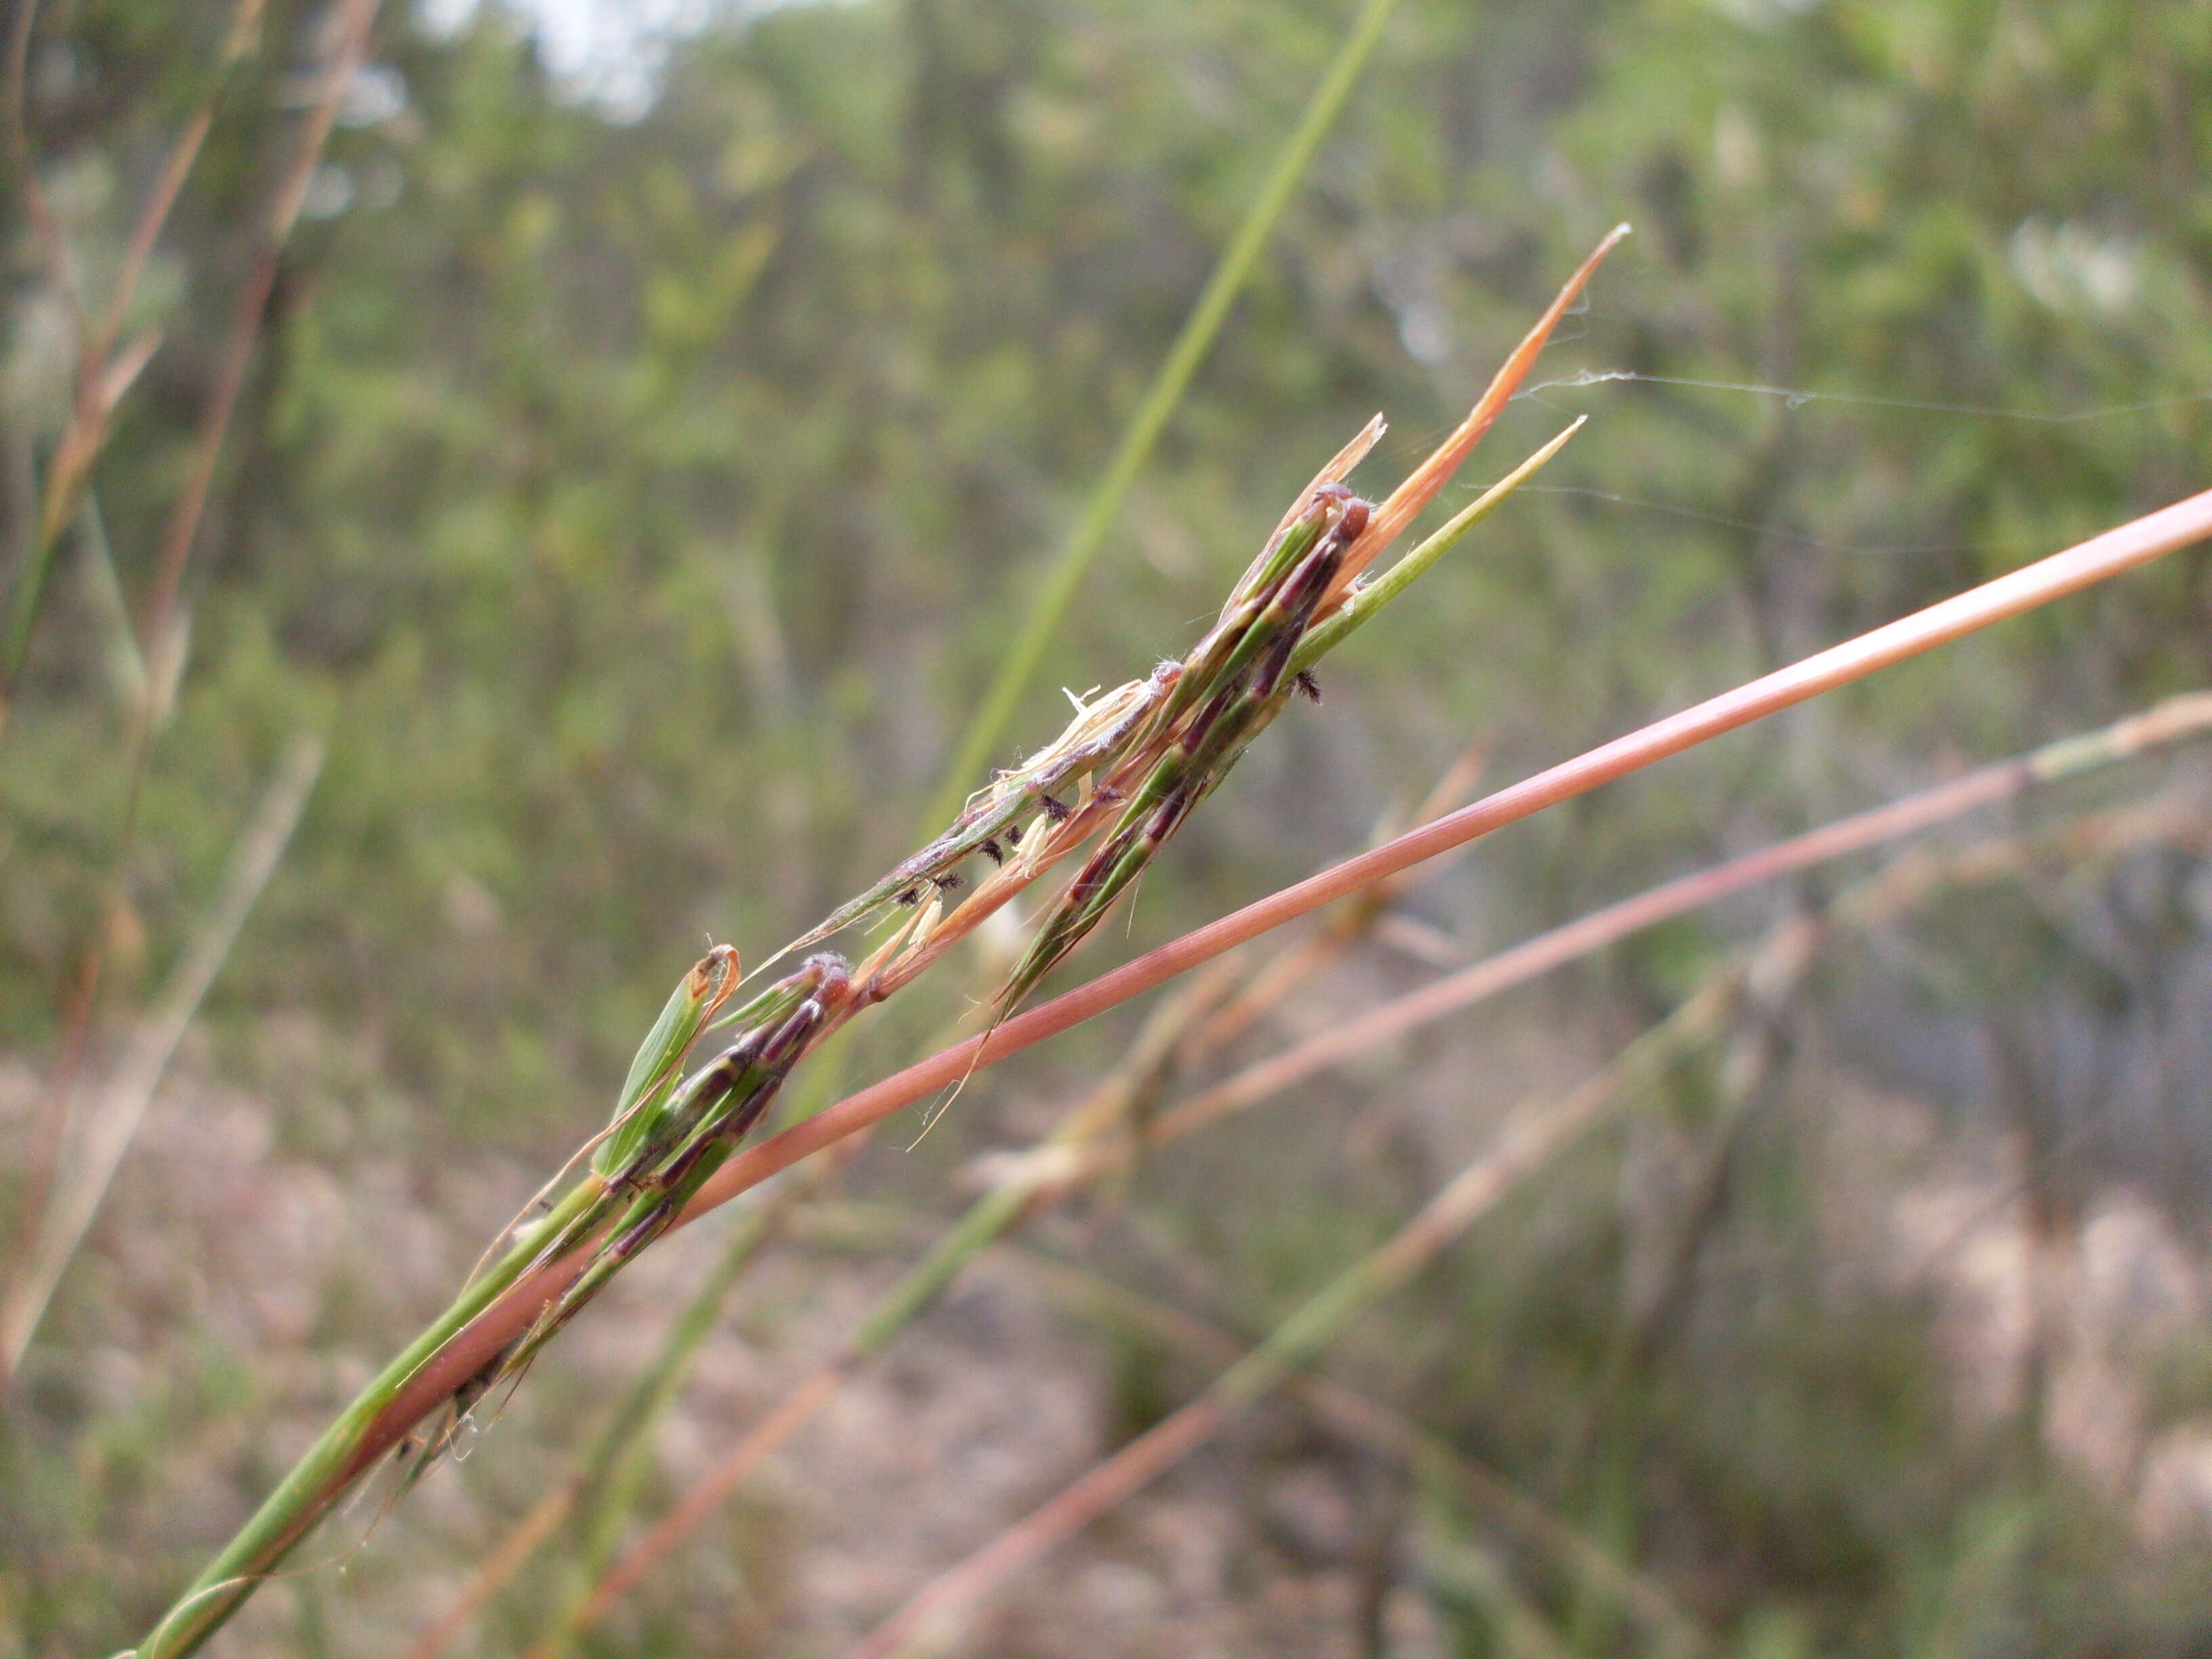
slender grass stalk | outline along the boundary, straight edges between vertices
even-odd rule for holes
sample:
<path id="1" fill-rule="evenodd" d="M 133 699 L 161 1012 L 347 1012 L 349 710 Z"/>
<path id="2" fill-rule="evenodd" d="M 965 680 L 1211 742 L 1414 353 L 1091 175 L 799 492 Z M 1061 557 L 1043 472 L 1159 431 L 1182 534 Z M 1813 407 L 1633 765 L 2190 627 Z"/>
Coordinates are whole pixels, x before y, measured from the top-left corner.
<path id="1" fill-rule="evenodd" d="M 1118 513 L 1249 276 L 1265 246 L 1381 38 L 1397 0 L 1366 0 L 1188 316 L 1122 434 L 1081 516 L 1052 560 L 1042 586 L 959 744 L 927 822 L 940 823 L 957 811 L 968 781 L 981 772 L 999 744 L 1085 575 L 1102 548 Z"/>
<path id="2" fill-rule="evenodd" d="M 222 884 L 196 926 L 160 997 L 132 1031 L 112 1079 L 83 1113 L 65 1122 L 57 1145 L 53 1181 L 38 1224 L 0 1308 L 0 1391 L 12 1380 L 64 1272 L 94 1215 L 180 1042 L 291 838 L 322 765 L 322 745 L 303 735 L 286 752 L 233 853 Z"/>
<path id="3" fill-rule="evenodd" d="M 2072 737 L 1607 907 L 1329 1030 L 1147 1119 L 1141 1130 L 1144 1146 L 1157 1148 L 1279 1092 L 1319 1070 L 1668 920 L 1759 884 L 1894 839 L 2057 781 L 2212 730 L 2212 692 L 2181 695 L 2095 732 Z M 1107 1132 L 1169 1058 L 1182 1031 L 1200 1017 L 1209 1035 L 1232 1036 L 1242 1022 L 1221 1027 L 1206 1012 L 1220 1001 L 1212 985 L 1200 981 L 1146 1024 L 1125 1064 L 1032 1152 L 992 1159 L 996 1182 L 878 1305 L 845 1352 L 825 1369 L 843 1380 L 942 1293 L 969 1260 L 1023 1219 L 1133 1158 L 1136 1147 Z M 749 1434 L 622 1559 L 577 1613 L 579 1628 L 595 1622 L 720 1504 L 806 1419 L 778 1411 L 779 1435 Z M 1380 915 L 1376 904 L 1364 902 L 1323 939 L 1340 950 Z M 1267 964 L 1311 963 L 1311 953 L 1294 946 Z M 794 1391 L 826 1401 L 811 1376 Z M 1288 983 L 1263 969 L 1277 995 Z"/>

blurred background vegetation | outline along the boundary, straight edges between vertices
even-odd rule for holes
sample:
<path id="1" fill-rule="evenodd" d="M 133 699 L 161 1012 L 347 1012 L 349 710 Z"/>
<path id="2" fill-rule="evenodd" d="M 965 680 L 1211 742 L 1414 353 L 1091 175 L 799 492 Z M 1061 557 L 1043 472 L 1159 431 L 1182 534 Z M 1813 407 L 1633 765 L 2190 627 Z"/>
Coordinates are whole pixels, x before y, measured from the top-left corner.
<path id="1" fill-rule="evenodd" d="M 632 1046 L 706 937 L 761 955 L 896 861 L 1022 612 L 1221 248 L 1337 50 L 1351 9 L 1338 0 L 858 0 L 672 9 L 550 55 L 532 13 L 497 4 L 385 7 L 278 265 L 186 579 L 183 675 L 140 775 L 128 628 L 141 620 L 266 204 L 306 119 L 336 7 L 270 0 L 141 286 L 125 331 L 161 331 L 57 553 L 0 737 L 0 1047 L 9 1232 L 33 1208 L 61 1080 L 112 1065 L 222 879 L 258 794 L 301 733 L 327 758 L 280 863 L 6 1400 L 0 1445 L 0 1638 L 26 1654 L 111 1650 L 166 1599 L 363 1372 L 443 1297 L 483 1241 L 602 1115 Z M 1623 217 L 1640 232 L 1606 270 L 1463 482 L 1474 485 L 1587 411 L 1592 425 L 1547 474 L 1328 675 L 1328 702 L 1273 732 L 1087 952 L 1100 965 L 1354 849 L 1474 742 L 1500 782 L 2203 483 L 2212 383 L 2212 5 L 2120 0 L 1405 0 L 1183 402 L 1032 688 L 1003 763 L 1064 719 L 1057 688 L 1115 684 L 1181 650 L 1301 483 L 1377 408 L 1394 422 L 1361 477 L 1379 489 L 1462 410 L 1574 261 Z M 1975 832 L 2029 838 L 2027 878 L 1957 896 L 1826 957 L 1748 1033 L 1771 1062 L 1756 1099 L 1728 1108 L 1728 1045 L 1674 1072 L 1388 1309 L 1330 1362 L 1657 1574 L 1727 1651 L 1796 1654 L 2200 1654 L 2212 1648 L 2212 879 L 2203 836 L 2089 858 L 2033 837 L 2093 811 L 2154 798 L 2201 822 L 2205 763 L 2186 751 L 2058 792 Z M 1050 1315 L 1018 1285 L 961 1297 L 781 1478 L 733 1506 L 607 1627 L 608 1651 L 827 1653 L 941 1566 L 1195 1386 L 1156 1351 Z M 2212 583 L 2187 556 L 1656 769 L 1460 859 L 1403 902 L 1432 947 L 1477 955 L 1650 883 L 2116 717 L 2212 669 Z M 1050 1238 L 1091 1267 L 1250 1334 L 1383 1235 L 1530 1091 L 1568 1085 L 1778 919 L 1819 905 L 1845 877 L 1824 873 L 1672 925 L 1147 1167 Z M 1020 1653 L 1639 1651 L 1632 1629 L 1529 1568 L 1547 1638 L 1500 1615 L 1486 1579 L 1449 1569 L 1479 1519 L 1304 1425 L 1289 1407 L 1189 1469 L 969 1633 L 972 1650 Z M 66 282 L 98 303 L 172 139 L 212 86 L 229 13 L 218 1 L 49 0 L 29 28 L 23 133 L 52 234 L 24 212 L 11 157 L 3 491 L 19 594 L 38 491 L 74 395 Z M 393 1652 L 645 1361 L 711 1244 L 672 1247 L 556 1346 L 480 1452 L 410 1498 L 343 1575 L 325 1570 L 272 1591 L 221 1650 Z M 792 1243 L 740 1286 L 665 1436 L 646 1512 L 772 1400 L 787 1355 L 817 1352 L 906 1247 L 859 1256 Z M 926 1143 L 872 1150 L 848 1191 L 949 1214 L 977 1152 L 1020 1143 L 1127 1045 L 1140 1009 L 973 1085 Z M 1295 1032 L 1434 969 L 1382 945 L 1361 950 L 1278 1023 Z M 849 1077 L 902 1062 L 963 1006 L 952 988 L 889 1008 L 846 1056 Z M 1033 1401 L 1001 1443 L 957 1410 L 963 1390 Z M 507 1653 L 530 1632 L 527 1576 L 469 1650 Z"/>

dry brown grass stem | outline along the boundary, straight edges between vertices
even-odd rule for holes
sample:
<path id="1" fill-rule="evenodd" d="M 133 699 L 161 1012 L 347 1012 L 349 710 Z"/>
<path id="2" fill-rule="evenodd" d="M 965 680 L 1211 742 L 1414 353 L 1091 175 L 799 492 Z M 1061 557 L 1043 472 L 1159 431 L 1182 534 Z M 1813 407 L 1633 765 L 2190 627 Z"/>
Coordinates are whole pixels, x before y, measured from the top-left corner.
<path id="1" fill-rule="evenodd" d="M 2186 499 L 1618 738 L 1216 921 L 1002 1024 L 986 1038 L 969 1038 L 848 1097 L 808 1120 L 732 1157 L 693 1200 L 685 1219 L 704 1212 L 781 1170 L 988 1066 L 1028 1048 L 1263 933 L 1496 830 L 1765 716 L 2178 550 L 2212 535 L 2212 490 Z M 349 1468 L 357 1476 L 531 1323 L 585 1264 L 571 1258 L 526 1277 L 411 1376 L 362 1437 Z"/>
<path id="2" fill-rule="evenodd" d="M 88 1229 L 185 1031 L 289 842 L 321 768 L 320 743 L 304 736 L 295 739 L 279 765 L 234 851 L 223 884 L 196 927 L 158 1000 L 133 1028 L 108 1086 L 64 1120 L 57 1144 L 52 1182 L 36 1226 L 0 1300 L 0 1391 L 11 1381 L 66 1266 Z"/>
<path id="3" fill-rule="evenodd" d="M 339 0 L 330 23 L 332 44 L 315 96 L 307 112 L 298 143 L 273 194 L 259 248 L 238 295 L 197 434 L 185 485 L 172 508 L 156 556 L 156 572 L 140 641 L 149 671 L 149 697 L 173 696 L 175 676 L 181 672 L 182 644 L 172 638 L 173 617 L 232 418 L 276 282 L 284 245 L 298 216 L 343 99 L 364 58 L 380 0 Z"/>
<path id="4" fill-rule="evenodd" d="M 1330 1377 L 1300 1376 L 1291 1378 L 1284 1391 L 1321 1424 L 1342 1439 L 1382 1455 L 1446 1492 L 1472 1512 L 1494 1516 L 1565 1566 L 1569 1576 L 1598 1586 L 1679 1648 L 1693 1651 L 1710 1644 L 1662 1585 L 1620 1560 L 1535 1498 L 1412 1419 Z M 1225 1371 L 1249 1353 L 1247 1346 L 1180 1309 L 1170 1307 L 1071 1265 L 1028 1250 L 1001 1247 L 1018 1271 L 1071 1310 L 1176 1350 L 1190 1360 Z"/>

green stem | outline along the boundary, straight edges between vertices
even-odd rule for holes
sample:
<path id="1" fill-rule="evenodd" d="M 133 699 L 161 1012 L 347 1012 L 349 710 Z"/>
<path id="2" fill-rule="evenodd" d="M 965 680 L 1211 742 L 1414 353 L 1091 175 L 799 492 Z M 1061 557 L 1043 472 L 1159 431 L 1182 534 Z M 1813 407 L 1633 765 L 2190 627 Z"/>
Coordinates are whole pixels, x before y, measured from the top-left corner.
<path id="1" fill-rule="evenodd" d="M 365 1437 L 414 1372 L 509 1288 L 537 1258 L 536 1238 L 563 1225 L 599 1198 L 598 1182 L 586 1180 L 558 1203 L 536 1231 L 473 1283 L 356 1398 L 194 1583 L 136 1651 L 136 1659 L 178 1659 L 194 1651 L 304 1537 L 359 1474 L 354 1465 Z"/>
<path id="2" fill-rule="evenodd" d="M 1261 251 L 1370 56 L 1397 0 L 1366 0 L 1292 134 L 1169 351 L 1073 531 L 1055 556 L 1047 577 L 981 706 L 965 732 L 927 821 L 942 822 L 957 811 L 969 780 L 979 774 L 994 749 L 1122 504 L 1247 280 Z"/>

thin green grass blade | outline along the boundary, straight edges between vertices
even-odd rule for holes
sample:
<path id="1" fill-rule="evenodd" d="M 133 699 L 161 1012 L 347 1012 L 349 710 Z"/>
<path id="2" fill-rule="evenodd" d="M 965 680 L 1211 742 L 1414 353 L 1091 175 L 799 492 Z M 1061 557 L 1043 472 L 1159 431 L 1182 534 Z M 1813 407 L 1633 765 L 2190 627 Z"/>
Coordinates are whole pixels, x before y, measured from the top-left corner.
<path id="1" fill-rule="evenodd" d="M 1582 416 L 1364 587 L 1355 590 L 1334 614 L 1315 623 L 1291 657 L 1292 672 L 1304 672 L 1400 595 L 1556 455 L 1589 417 Z"/>
<path id="2" fill-rule="evenodd" d="M 942 823 L 958 809 L 966 781 L 980 773 L 1000 743 L 1087 569 L 1101 549 L 1122 504 L 1255 265 L 1258 258 L 1378 42 L 1397 0 L 1366 0 L 1244 220 L 1212 273 L 1128 426 L 1082 517 L 1053 560 L 1045 580 L 981 704 L 965 732 L 927 823 Z"/>

